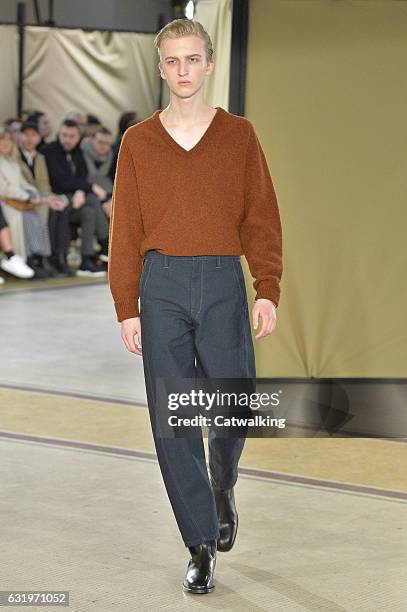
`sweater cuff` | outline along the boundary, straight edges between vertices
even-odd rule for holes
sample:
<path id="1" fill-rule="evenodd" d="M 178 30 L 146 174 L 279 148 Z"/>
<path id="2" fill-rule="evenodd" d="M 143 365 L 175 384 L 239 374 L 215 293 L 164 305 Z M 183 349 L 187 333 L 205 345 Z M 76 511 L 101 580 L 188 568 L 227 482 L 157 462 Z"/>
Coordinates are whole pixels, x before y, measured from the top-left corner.
<path id="1" fill-rule="evenodd" d="M 138 317 L 140 316 L 138 305 L 138 298 L 126 298 L 114 302 L 114 304 L 117 316 L 117 321 L 120 322 L 126 319 Z"/>
<path id="2" fill-rule="evenodd" d="M 262 299 L 267 299 L 271 300 L 274 304 L 277 309 L 279 301 L 280 295 L 280 287 L 271 281 L 265 280 L 258 285 L 257 291 L 255 296 L 255 300 Z"/>

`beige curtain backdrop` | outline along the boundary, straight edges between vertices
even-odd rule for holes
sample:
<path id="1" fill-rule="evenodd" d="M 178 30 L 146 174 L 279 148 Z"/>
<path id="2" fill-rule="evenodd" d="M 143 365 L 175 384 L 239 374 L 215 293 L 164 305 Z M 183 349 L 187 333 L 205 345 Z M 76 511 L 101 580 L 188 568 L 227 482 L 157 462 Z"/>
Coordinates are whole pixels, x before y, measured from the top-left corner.
<path id="1" fill-rule="evenodd" d="M 277 328 L 268 338 L 256 341 L 258 376 L 371 377 L 407 377 L 407 286 L 406 282 L 407 170 L 407 127 L 405 106 L 407 88 L 407 4 L 399 2 L 348 2 L 255 0 L 250 3 L 247 100 L 247 116 L 254 124 L 266 152 L 280 205 L 284 235 L 284 270 Z"/>
<path id="2" fill-rule="evenodd" d="M 155 67 L 155 49 L 153 45 L 154 35 L 116 32 L 85 31 L 78 29 L 58 29 L 42 27 L 26 27 L 26 38 L 24 93 L 24 108 L 44 109 L 48 112 L 55 132 L 66 113 L 73 111 L 89 112 L 97 115 L 107 127 L 116 133 L 118 118 L 123 111 L 136 110 L 142 119 L 149 115 L 157 108 L 159 92 L 159 75 Z"/>
<path id="3" fill-rule="evenodd" d="M 204 92 L 205 101 L 212 106 L 221 106 L 228 111 L 229 88 L 230 54 L 231 38 L 232 0 L 200 0 L 196 6 L 194 20 L 199 21 L 208 32 L 211 38 L 214 50 L 213 56 L 215 63 L 214 69 L 210 77 L 206 80 Z M 168 87 L 165 82 L 162 108 L 169 103 L 169 91 Z"/>
<path id="4" fill-rule="evenodd" d="M 0 25 L 0 62 L 1 84 L 0 107 L 0 123 L 10 117 L 14 117 L 17 113 L 17 98 L 18 76 L 18 35 L 16 26 Z"/>

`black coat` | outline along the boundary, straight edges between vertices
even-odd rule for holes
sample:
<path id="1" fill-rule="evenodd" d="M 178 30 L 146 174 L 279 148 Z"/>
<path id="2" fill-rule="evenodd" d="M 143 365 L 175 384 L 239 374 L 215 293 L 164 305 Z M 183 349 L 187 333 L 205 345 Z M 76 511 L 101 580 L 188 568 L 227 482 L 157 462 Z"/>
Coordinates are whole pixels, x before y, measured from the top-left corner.
<path id="1" fill-rule="evenodd" d="M 42 148 L 42 152 L 46 159 L 50 182 L 53 192 L 57 194 L 68 193 L 72 193 L 78 190 L 82 190 L 87 193 L 91 192 L 92 185 L 87 179 L 88 169 L 79 144 L 69 152 L 76 167 L 75 173 L 73 174 L 67 158 L 67 153 L 59 142 L 58 138 Z"/>

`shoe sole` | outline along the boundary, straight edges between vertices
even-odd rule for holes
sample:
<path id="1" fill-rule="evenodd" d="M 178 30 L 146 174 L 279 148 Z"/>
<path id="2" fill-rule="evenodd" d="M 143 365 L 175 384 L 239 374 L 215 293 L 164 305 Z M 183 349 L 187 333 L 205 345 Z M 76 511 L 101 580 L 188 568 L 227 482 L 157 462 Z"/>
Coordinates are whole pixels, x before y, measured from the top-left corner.
<path id="1" fill-rule="evenodd" d="M 35 275 L 25 276 L 17 275 L 13 273 L 5 271 L 14 278 L 17 278 L 23 280 L 29 280 L 35 277 L 33 276 Z"/>
<path id="2" fill-rule="evenodd" d="M 193 594 L 206 594 L 211 592 L 215 589 L 215 585 L 214 585 L 211 587 L 206 587 L 208 588 L 198 590 L 192 589 L 191 588 L 184 585 L 182 585 L 184 591 Z"/>
<path id="3" fill-rule="evenodd" d="M 78 276 L 98 277 L 105 276 L 106 274 L 106 272 L 105 271 L 101 271 L 95 272 L 78 270 L 76 272 L 77 277 Z"/>
<path id="4" fill-rule="evenodd" d="M 19 278 L 24 280 L 28 279 L 33 278 L 34 274 L 27 275 L 23 274 L 17 274 L 8 270 L 5 268 L 1 267 L 1 270 L 14 277 L 15 278 Z"/>

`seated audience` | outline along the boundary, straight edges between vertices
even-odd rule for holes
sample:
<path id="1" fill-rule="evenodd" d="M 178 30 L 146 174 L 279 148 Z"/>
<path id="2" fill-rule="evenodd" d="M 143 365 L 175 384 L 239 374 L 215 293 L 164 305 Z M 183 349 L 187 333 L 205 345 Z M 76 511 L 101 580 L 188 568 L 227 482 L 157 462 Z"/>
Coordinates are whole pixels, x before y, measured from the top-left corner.
<path id="1" fill-rule="evenodd" d="M 57 276 L 57 272 L 52 265 L 50 258 L 51 251 L 49 234 L 47 224 L 35 208 L 41 201 L 38 191 L 23 177 L 15 152 L 16 146 L 12 136 L 8 128 L 1 126 L 0 131 L 0 200 L 4 215 L 10 226 L 14 246 L 17 251 L 22 241 L 27 255 L 27 263 L 35 272 L 34 278 L 46 278 L 52 276 Z M 15 216 L 16 208 L 22 220 L 23 236 L 19 232 L 15 240 L 13 234 L 13 227 L 11 222 Z"/>
<path id="2" fill-rule="evenodd" d="M 93 262 L 94 254 L 93 240 L 95 234 L 101 246 L 101 254 L 108 256 L 108 234 L 109 228 L 107 219 L 101 207 L 101 201 L 106 200 L 107 195 L 106 190 L 96 183 L 92 183 L 87 179 L 88 169 L 80 146 L 81 134 L 78 124 L 66 118 L 61 125 L 56 140 L 48 144 L 42 151 L 46 159 L 51 186 L 55 194 L 65 194 L 69 200 L 70 221 L 81 226 L 81 251 L 82 261 L 77 271 L 77 275 L 101 275 L 106 274 L 106 270 L 102 270 Z"/>
<path id="3" fill-rule="evenodd" d="M 24 178 L 39 192 L 41 203 L 37 208 L 38 212 L 42 215 L 48 226 L 52 251 L 51 262 L 58 271 L 60 276 L 66 276 L 74 274 L 67 265 L 67 257 L 70 241 L 69 211 L 67 209 L 69 202 L 67 196 L 53 194 L 50 185 L 47 166 L 44 155 L 36 150 L 41 140 L 37 124 L 32 122 L 24 122 L 19 133 L 19 161 Z"/>

